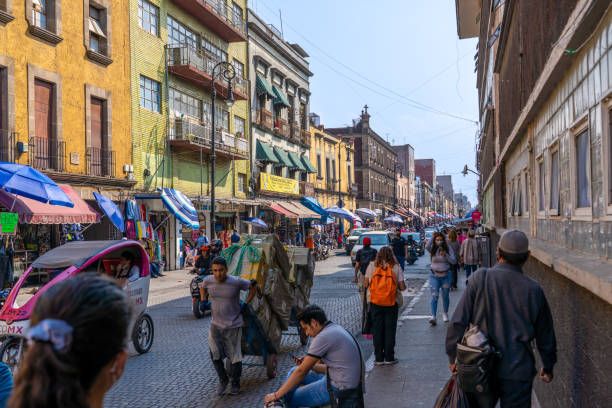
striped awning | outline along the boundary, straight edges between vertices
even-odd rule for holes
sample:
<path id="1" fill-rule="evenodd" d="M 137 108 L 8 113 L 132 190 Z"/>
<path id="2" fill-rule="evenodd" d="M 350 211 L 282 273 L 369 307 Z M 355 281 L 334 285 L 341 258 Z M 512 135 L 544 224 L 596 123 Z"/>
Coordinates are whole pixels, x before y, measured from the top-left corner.
<path id="1" fill-rule="evenodd" d="M 272 98 L 276 97 L 276 95 L 273 90 L 272 87 L 265 78 L 258 74 L 256 76 L 256 86 L 258 94 L 267 94 Z"/>
<path id="2" fill-rule="evenodd" d="M 161 193 L 161 198 L 166 208 L 182 223 L 194 229 L 199 229 L 199 221 L 197 213 L 192 203 L 181 191 L 168 188 L 164 188 Z"/>
<path id="3" fill-rule="evenodd" d="M 277 202 L 273 202 L 272 204 L 268 206 L 271 209 L 277 213 L 285 216 L 289 218 L 300 218 L 296 214 L 288 210 L 278 203 Z"/>

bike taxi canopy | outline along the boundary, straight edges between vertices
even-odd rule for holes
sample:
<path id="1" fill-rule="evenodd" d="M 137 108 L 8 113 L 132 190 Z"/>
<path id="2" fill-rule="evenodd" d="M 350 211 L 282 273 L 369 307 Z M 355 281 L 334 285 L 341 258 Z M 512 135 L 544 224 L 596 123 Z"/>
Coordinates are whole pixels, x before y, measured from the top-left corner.
<path id="1" fill-rule="evenodd" d="M 59 269 L 74 266 L 78 268 L 85 264 L 89 259 L 110 247 L 122 242 L 128 242 L 125 240 L 105 240 L 103 241 L 74 241 L 55 248 L 47 252 L 34 261 L 31 266 L 34 268 L 51 269 Z"/>

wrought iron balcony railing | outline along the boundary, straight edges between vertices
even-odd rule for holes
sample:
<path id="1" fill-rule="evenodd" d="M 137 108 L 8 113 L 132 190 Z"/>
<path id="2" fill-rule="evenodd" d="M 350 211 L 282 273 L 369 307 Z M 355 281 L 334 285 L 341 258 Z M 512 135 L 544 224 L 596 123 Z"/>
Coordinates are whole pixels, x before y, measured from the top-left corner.
<path id="1" fill-rule="evenodd" d="M 103 149 L 95 147 L 88 147 L 86 153 L 86 169 L 88 175 L 98 176 L 115 177 L 115 151 Z"/>
<path id="2" fill-rule="evenodd" d="M 65 171 L 65 163 L 66 147 L 65 142 L 46 138 L 36 137 L 31 137 L 29 140 L 29 161 L 31 166 L 37 169 L 44 170 L 52 170 L 61 172 Z"/>
<path id="3" fill-rule="evenodd" d="M 0 129 L 0 161 L 11 162 L 15 162 L 15 144 L 18 137 L 18 133 L 14 132 L 8 130 Z"/>

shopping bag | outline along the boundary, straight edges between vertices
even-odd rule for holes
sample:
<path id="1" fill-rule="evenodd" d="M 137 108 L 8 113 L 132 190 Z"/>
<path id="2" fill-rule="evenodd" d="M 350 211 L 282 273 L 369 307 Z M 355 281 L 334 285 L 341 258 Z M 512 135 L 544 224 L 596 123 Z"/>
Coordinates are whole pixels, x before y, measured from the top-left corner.
<path id="1" fill-rule="evenodd" d="M 469 408 L 469 403 L 466 395 L 456 383 L 454 375 L 447 382 L 440 393 L 435 403 L 434 408 Z"/>

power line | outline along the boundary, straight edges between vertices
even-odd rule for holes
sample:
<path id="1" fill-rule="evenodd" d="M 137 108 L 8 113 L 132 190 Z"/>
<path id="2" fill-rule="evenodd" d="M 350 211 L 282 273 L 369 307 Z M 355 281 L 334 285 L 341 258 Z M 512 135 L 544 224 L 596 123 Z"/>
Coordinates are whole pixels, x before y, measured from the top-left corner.
<path id="1" fill-rule="evenodd" d="M 477 121 L 439 110 L 439 109 L 427 105 L 407 97 L 372 80 L 361 74 L 328 53 L 304 36 L 291 25 L 285 21 L 285 25 L 300 37 L 330 59 L 368 82 L 410 103 L 414 108 L 449 117 L 474 123 L 478 123 Z M 347 76 L 347 75 L 328 65 L 328 67 L 335 71 L 337 74 L 342 76 L 371 91 L 389 99 L 394 99 L 389 96 L 378 91 L 354 79 Z M 276 12 L 267 4 L 266 0 L 261 3 L 270 11 L 274 14 Z M 323 63 L 321 60 L 315 57 L 318 60 Z"/>

